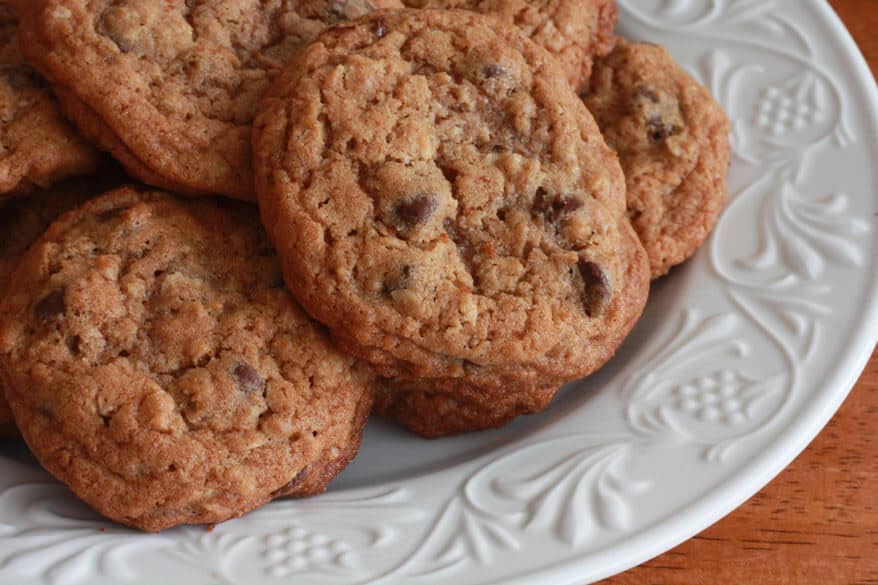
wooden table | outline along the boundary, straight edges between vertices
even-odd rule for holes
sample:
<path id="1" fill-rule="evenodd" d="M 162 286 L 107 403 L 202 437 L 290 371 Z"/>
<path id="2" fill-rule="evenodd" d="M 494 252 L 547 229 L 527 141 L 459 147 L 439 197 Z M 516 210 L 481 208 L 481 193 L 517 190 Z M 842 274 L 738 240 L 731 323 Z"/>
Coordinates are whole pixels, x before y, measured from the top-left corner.
<path id="1" fill-rule="evenodd" d="M 652 561 L 606 581 L 601 585 L 824 585 L 878 585 L 878 352 L 875 352 L 863 375 L 838 413 L 813 443 L 779 476 L 743 506 L 704 532 Z M 868 60 L 874 75 L 878 73 L 878 0 L 831 0 Z"/>

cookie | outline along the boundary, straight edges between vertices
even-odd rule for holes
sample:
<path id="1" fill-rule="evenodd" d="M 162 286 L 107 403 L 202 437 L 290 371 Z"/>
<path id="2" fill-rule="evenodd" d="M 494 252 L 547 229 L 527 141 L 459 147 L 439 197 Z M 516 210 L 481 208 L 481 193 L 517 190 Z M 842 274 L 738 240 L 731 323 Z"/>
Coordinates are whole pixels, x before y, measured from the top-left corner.
<path id="1" fill-rule="evenodd" d="M 182 200 L 161 193 L 122 188 L 92 201 L 58 219 L 22 259 L 0 310 L 0 371 L 6 384 L 6 395 L 24 439 L 41 463 L 100 513 L 116 521 L 151 532 L 179 524 L 214 523 L 240 515 L 279 496 L 316 494 L 356 454 L 374 390 L 369 373 L 332 347 L 322 329 L 305 316 L 282 285 L 279 265 L 252 206 L 212 199 Z"/>
<path id="2" fill-rule="evenodd" d="M 537 386 L 529 387 L 517 392 L 497 392 L 486 394 L 474 388 L 464 389 L 451 393 L 435 390 L 430 384 L 419 381 L 387 381 L 379 383 L 373 414 L 391 419 L 425 438 L 435 438 L 487 429 L 502 427 L 518 416 L 540 412 L 548 406 L 558 390 L 554 385 L 543 388 Z"/>
<path id="3" fill-rule="evenodd" d="M 19 50 L 17 21 L 7 2 L 0 0 L 0 197 L 24 193 L 36 187 L 44 188 L 66 177 L 89 173 L 100 163 L 100 155 L 61 117 L 56 100 L 40 76 L 26 63 Z"/>
<path id="4" fill-rule="evenodd" d="M 597 121 L 607 141 L 618 153 L 626 176 L 628 193 L 628 214 L 649 255 L 652 277 L 658 278 L 694 254 L 715 225 L 726 200 L 730 155 L 728 118 L 721 107 L 705 88 L 687 74 L 664 48 L 650 44 L 621 42 L 606 59 L 597 62 L 585 102 Z"/>
<path id="5" fill-rule="evenodd" d="M 462 383 L 450 389 L 437 388 L 431 380 L 393 379 L 381 379 L 372 413 L 392 419 L 426 438 L 433 438 L 501 427 L 519 416 L 538 413 L 545 409 L 560 389 L 560 382 L 546 384 L 537 378 L 524 383 L 514 375 L 499 378 L 492 387 L 475 387 Z M 628 256 L 624 262 L 630 266 L 631 274 L 642 282 L 648 269 L 648 261 L 636 236 L 629 229 L 627 241 L 619 251 Z M 609 352 L 596 359 L 599 365 L 609 360 L 614 349 L 620 345 L 639 317 L 640 311 L 632 310 L 628 312 L 629 322 L 616 328 L 616 337 L 606 337 L 604 346 Z"/>
<path id="6" fill-rule="evenodd" d="M 0 438 L 16 437 L 18 433 L 10 407 L 4 398 L 0 398 Z"/>
<path id="7" fill-rule="evenodd" d="M 41 236 L 51 222 L 63 213 L 81 204 L 104 188 L 120 183 L 118 170 L 107 167 L 101 170 L 99 175 L 93 177 L 74 179 L 55 185 L 47 190 L 37 191 L 26 197 L 11 198 L 0 210 L 0 300 L 10 284 L 13 271 L 29 246 Z M 11 412 L 5 400 L 2 380 L 0 380 L 0 436 L 13 436 L 17 434 Z"/>
<path id="8" fill-rule="evenodd" d="M 249 136 L 257 99 L 269 81 L 299 45 L 315 36 L 327 26 L 369 12 L 374 7 L 400 7 L 399 0 L 177 0 L 168 2 L 59 0 L 36 0 L 28 4 L 22 19 L 23 51 L 53 84 L 66 112 L 84 133 L 119 160 L 132 175 L 149 184 L 192 195 L 217 193 L 240 199 L 253 199 Z"/>
<path id="9" fill-rule="evenodd" d="M 254 155 L 260 211 L 282 261 L 286 282 L 308 312 L 328 327 L 339 346 L 372 364 L 380 374 L 402 384 L 413 380 L 449 397 L 471 393 L 536 392 L 588 374 L 609 359 L 643 308 L 648 288 L 646 256 L 625 216 L 624 179 L 615 154 L 607 147 L 589 113 L 565 79 L 555 59 L 513 27 L 467 11 L 406 10 L 370 17 L 328 31 L 294 57 L 266 95 L 254 124 Z"/>
<path id="10" fill-rule="evenodd" d="M 402 0 L 407 6 L 417 8 L 454 9 L 467 9 L 494 16 L 508 23 L 513 23 L 521 29 L 534 41 L 545 48 L 559 60 L 571 84 L 578 89 L 589 79 L 593 58 L 605 55 L 612 49 L 615 38 L 613 33 L 617 18 L 616 0 Z"/>

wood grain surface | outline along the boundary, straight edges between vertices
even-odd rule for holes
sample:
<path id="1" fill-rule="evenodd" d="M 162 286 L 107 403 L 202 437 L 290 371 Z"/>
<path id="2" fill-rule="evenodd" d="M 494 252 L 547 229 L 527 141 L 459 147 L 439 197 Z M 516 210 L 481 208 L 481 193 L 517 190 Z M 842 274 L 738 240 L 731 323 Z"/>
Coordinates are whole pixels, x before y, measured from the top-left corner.
<path id="1" fill-rule="evenodd" d="M 639 567 L 605 581 L 601 585 L 878 585 L 878 352 L 874 352 L 869 364 L 844 405 L 815 441 L 777 478 L 740 508 L 707 530 L 669 552 Z M 866 57 L 875 75 L 878 71 L 878 0 L 831 0 L 832 4 L 851 32 Z"/>

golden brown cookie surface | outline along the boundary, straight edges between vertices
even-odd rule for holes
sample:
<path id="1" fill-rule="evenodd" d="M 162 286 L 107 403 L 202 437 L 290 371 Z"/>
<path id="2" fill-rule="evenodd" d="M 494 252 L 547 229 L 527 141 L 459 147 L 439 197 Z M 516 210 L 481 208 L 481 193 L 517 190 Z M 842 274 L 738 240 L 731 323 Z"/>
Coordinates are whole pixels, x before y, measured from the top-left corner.
<path id="1" fill-rule="evenodd" d="M 41 77 L 26 63 L 19 50 L 18 23 L 6 1 L 0 1 L 0 197 L 25 192 L 37 187 L 46 187 L 68 176 L 85 174 L 96 168 L 100 161 L 100 156 L 60 115 L 57 102 Z"/>
<path id="2" fill-rule="evenodd" d="M 535 42 L 545 48 L 559 60 L 571 84 L 578 88 L 589 79 L 593 59 L 605 55 L 612 49 L 617 15 L 616 0 L 403 0 L 407 6 L 417 8 L 454 9 L 466 9 L 493 16 L 505 22 L 514 24 Z"/>
<path id="3" fill-rule="evenodd" d="M 728 117 L 706 89 L 684 72 L 665 49 L 654 45 L 620 41 L 616 49 L 605 59 L 597 62 L 585 102 L 597 121 L 609 145 L 618 152 L 626 178 L 628 193 L 628 214 L 649 255 L 653 279 L 662 276 L 672 267 L 690 257 L 701 245 L 715 224 L 724 205 L 727 191 L 726 179 L 730 157 Z"/>
<path id="4" fill-rule="evenodd" d="M 23 46 L 28 56 L 57 89 L 67 111 L 86 134 L 119 159 L 131 173 L 146 182 L 187 194 L 221 194 L 242 199 L 253 199 L 249 141 L 251 123 L 257 99 L 269 81 L 293 51 L 329 25 L 369 12 L 374 7 L 399 7 L 398 0 L 204 0 L 171 2 L 58 0 L 39 0 L 29 3 L 22 22 Z"/>
<path id="5" fill-rule="evenodd" d="M 11 198 L 0 205 L 0 301 L 9 285 L 13 272 L 26 251 L 44 232 L 57 217 L 109 188 L 121 185 L 125 181 L 121 171 L 113 165 L 105 165 L 94 175 L 72 179 L 55 185 L 45 190 L 37 190 L 24 197 Z M 12 414 L 5 400 L 2 380 L 0 380 L 0 436 L 13 436 L 18 434 L 13 421 Z"/>
<path id="6" fill-rule="evenodd" d="M 507 379 L 536 390 L 587 374 L 608 359 L 643 307 L 647 289 L 644 253 L 624 216 L 623 178 L 614 153 L 605 145 L 593 121 L 549 54 L 513 28 L 472 12 L 422 10 L 379 15 L 325 33 L 293 59 L 264 100 L 254 128 L 257 185 L 264 222 L 279 251 L 288 284 L 312 316 L 327 325 L 342 348 L 370 362 L 382 375 L 408 380 L 423 378 L 447 392 L 501 389 Z"/>
<path id="7" fill-rule="evenodd" d="M 307 495 L 321 491 L 356 452 L 372 397 L 371 377 L 330 345 L 323 332 L 299 310 L 280 282 L 280 268 L 252 207 L 213 199 L 181 200 L 163 194 L 121 188 L 61 217 L 25 255 L 0 310 L 0 360 L 8 399 L 25 440 L 42 464 L 96 510 L 117 521 L 149 531 L 180 524 L 217 522 L 240 515 L 280 495 Z"/>

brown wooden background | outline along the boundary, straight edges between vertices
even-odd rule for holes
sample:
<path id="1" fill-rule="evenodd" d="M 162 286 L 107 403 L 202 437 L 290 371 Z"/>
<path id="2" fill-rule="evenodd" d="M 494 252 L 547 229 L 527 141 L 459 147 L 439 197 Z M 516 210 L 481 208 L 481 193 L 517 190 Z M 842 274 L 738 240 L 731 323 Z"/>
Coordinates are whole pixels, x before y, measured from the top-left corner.
<path id="1" fill-rule="evenodd" d="M 605 581 L 601 585 L 878 585 L 878 355 L 877 351 L 847 401 L 817 439 L 778 477 L 743 506 L 707 530 L 671 551 L 637 568 Z M 850 30 L 867 59 L 874 74 L 878 73 L 878 0 L 830 0 L 832 4 Z"/>

